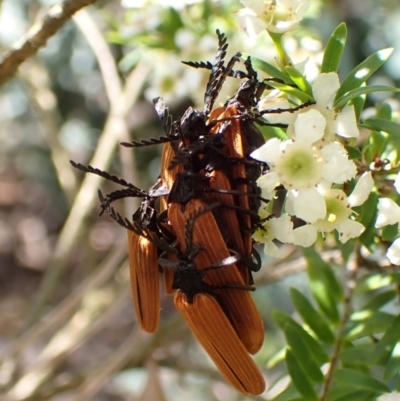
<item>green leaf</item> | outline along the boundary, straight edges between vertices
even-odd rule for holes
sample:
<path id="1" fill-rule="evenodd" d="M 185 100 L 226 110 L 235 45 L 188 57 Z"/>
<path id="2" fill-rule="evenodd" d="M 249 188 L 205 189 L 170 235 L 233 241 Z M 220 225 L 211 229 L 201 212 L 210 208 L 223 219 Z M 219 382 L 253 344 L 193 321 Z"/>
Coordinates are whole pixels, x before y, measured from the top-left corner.
<path id="1" fill-rule="evenodd" d="M 343 368 L 338 370 L 334 374 L 334 380 L 338 383 L 342 385 L 351 387 L 355 390 L 364 390 L 373 392 L 379 394 L 387 392 L 390 392 L 389 388 L 384 384 L 377 380 L 371 376 L 356 370 Z"/>
<path id="2" fill-rule="evenodd" d="M 296 84 L 299 89 L 307 94 L 311 97 L 313 97 L 312 89 L 310 85 L 306 79 L 298 70 L 293 67 L 289 66 L 288 66 L 284 68 L 284 69 L 290 77 L 292 81 Z"/>
<path id="3" fill-rule="evenodd" d="M 309 354 L 313 356 L 319 365 L 320 365 L 329 361 L 329 357 L 319 343 L 308 333 L 295 321 L 291 317 L 279 310 L 273 310 L 273 318 L 284 332 L 288 326 L 289 327 L 296 331 L 296 335 L 300 338 L 305 345 Z"/>
<path id="4" fill-rule="evenodd" d="M 361 159 L 362 157 L 362 152 L 357 148 L 353 146 L 347 145 L 346 144 L 345 148 L 348 153 L 349 159 L 352 160 L 357 159 Z"/>
<path id="5" fill-rule="evenodd" d="M 393 121 L 388 120 L 379 118 L 369 118 L 362 124 L 361 125 L 362 127 L 374 130 L 386 132 L 391 136 L 400 137 L 400 124 Z"/>
<path id="6" fill-rule="evenodd" d="M 353 105 L 354 106 L 356 121 L 358 121 L 360 120 L 360 116 L 364 108 L 365 103 L 366 99 L 366 95 L 361 95 L 357 97 L 352 99 L 349 103 L 349 105 Z"/>
<path id="7" fill-rule="evenodd" d="M 391 354 L 390 358 L 386 364 L 385 367 L 383 375 L 383 380 L 387 381 L 391 379 L 397 374 L 399 374 L 400 370 L 400 342 L 397 342 Z"/>
<path id="8" fill-rule="evenodd" d="M 371 192 L 368 198 L 362 205 L 355 208 L 354 209 L 360 216 L 359 222 L 365 226 L 365 230 L 359 238 L 360 242 L 366 247 L 371 250 L 375 242 L 374 243 L 376 233 L 375 224 L 377 212 L 378 196 L 375 192 Z"/>
<path id="9" fill-rule="evenodd" d="M 337 92 L 336 96 L 335 101 L 344 95 L 348 92 L 352 90 L 360 87 L 372 74 L 385 62 L 392 53 L 393 49 L 386 49 L 378 51 L 370 56 L 351 71 L 345 79 Z"/>
<path id="10" fill-rule="evenodd" d="M 337 301 L 342 300 L 343 294 L 342 289 L 329 265 L 323 261 L 317 252 L 311 248 L 304 248 L 303 252 L 308 263 L 308 274 L 310 282 L 310 286 L 313 296 L 322 312 L 332 321 L 336 323 L 339 321 L 339 313 L 337 307 Z"/>
<path id="11" fill-rule="evenodd" d="M 340 62 L 346 41 L 347 35 L 347 28 L 345 23 L 341 23 L 334 31 L 331 36 L 328 42 L 325 50 L 322 64 L 321 69 L 321 73 L 337 72 Z"/>
<path id="12" fill-rule="evenodd" d="M 302 396 L 306 398 L 306 400 L 311 401 L 318 401 L 318 396 L 314 388 L 307 375 L 302 368 L 291 351 L 288 349 L 286 353 L 286 357 L 285 360 L 289 374 L 292 379 L 294 385 Z"/>
<path id="13" fill-rule="evenodd" d="M 396 344 L 399 340 L 400 326 L 400 314 L 392 322 L 392 323 L 376 346 L 376 348 L 374 351 L 374 355 L 378 363 L 386 363 Z"/>
<path id="14" fill-rule="evenodd" d="M 242 55 L 242 59 L 246 59 L 250 56 L 251 58 L 252 66 L 256 69 L 258 69 L 262 71 L 270 76 L 274 78 L 279 79 L 286 83 L 292 83 L 288 75 L 287 75 L 280 70 L 276 67 L 258 58 L 248 55 L 250 54 L 244 53 Z"/>
<path id="15" fill-rule="evenodd" d="M 398 235 L 398 224 L 393 224 L 395 225 L 389 225 L 382 228 L 382 232 L 381 237 L 382 241 L 393 241 Z"/>
<path id="16" fill-rule="evenodd" d="M 333 108 L 336 110 L 341 109 L 351 100 L 363 95 L 376 92 L 400 92 L 400 89 L 394 87 L 378 85 L 373 86 L 372 84 L 368 86 L 363 86 L 359 88 L 349 91 L 345 94 L 335 100 Z"/>
<path id="17" fill-rule="evenodd" d="M 308 350 L 307 345 L 302 341 L 302 337 L 298 335 L 298 331 L 291 325 L 287 325 L 284 330 L 285 336 L 290 349 L 296 359 L 301 366 L 304 371 L 313 382 L 318 383 L 323 383 L 324 377 L 316 360 L 314 359 L 312 351 Z"/>
<path id="18" fill-rule="evenodd" d="M 369 144 L 364 148 L 365 156 L 367 163 L 371 163 L 377 155 L 381 155 L 385 149 L 389 141 L 389 134 L 379 131 L 373 130 L 370 135 L 368 141 Z M 360 128 L 364 124 L 359 124 Z M 368 129 L 372 129 L 369 126 Z"/>
<path id="19" fill-rule="evenodd" d="M 314 101 L 313 97 L 296 88 L 292 86 L 276 82 L 269 81 L 268 84 L 272 87 L 295 97 L 301 101 L 305 103 L 306 102 L 312 102 Z"/>
<path id="20" fill-rule="evenodd" d="M 355 239 L 351 239 L 347 241 L 343 244 L 338 238 L 338 235 L 337 238 L 336 243 L 341 253 L 343 261 L 343 265 L 345 265 L 348 261 L 350 257 L 354 252 L 356 241 Z"/>
<path id="21" fill-rule="evenodd" d="M 373 351 L 375 347 L 374 344 L 364 344 L 362 345 L 354 346 L 350 348 L 350 347 L 343 349 L 340 356 L 342 363 L 346 364 L 350 364 L 354 366 L 354 364 L 362 366 L 369 366 L 374 364 L 375 360 L 373 355 Z"/>
<path id="22" fill-rule="evenodd" d="M 367 301 L 365 305 L 361 308 L 360 309 L 361 311 L 365 310 L 369 310 L 374 311 L 379 309 L 391 301 L 398 295 L 397 291 L 391 289 L 377 294 Z"/>
<path id="23" fill-rule="evenodd" d="M 368 291 L 380 289 L 390 285 L 393 283 L 393 277 L 384 272 L 381 273 L 374 273 L 366 275 L 356 282 L 356 286 L 354 290 L 355 294 L 362 294 Z"/>
<path id="24" fill-rule="evenodd" d="M 338 387 L 340 388 L 335 388 L 330 392 L 329 401 L 376 401 L 376 393 L 372 393 L 368 391 L 356 391 L 351 387 Z"/>
<path id="25" fill-rule="evenodd" d="M 379 312 L 364 311 L 360 312 L 355 312 L 351 317 L 352 321 L 351 324 L 346 331 L 346 340 L 352 340 L 368 336 L 373 336 L 379 333 L 383 333 L 387 331 L 392 325 L 395 318 L 394 315 L 378 311 Z"/>
<path id="26" fill-rule="evenodd" d="M 387 120 L 391 120 L 392 118 L 392 109 L 390 105 L 386 103 L 383 103 L 377 110 L 376 117 L 379 118 Z"/>
<path id="27" fill-rule="evenodd" d="M 319 339 L 329 344 L 334 342 L 335 338 L 327 323 L 314 308 L 309 300 L 295 288 L 291 288 L 290 292 L 293 303 L 297 311 L 304 321 L 316 335 Z"/>

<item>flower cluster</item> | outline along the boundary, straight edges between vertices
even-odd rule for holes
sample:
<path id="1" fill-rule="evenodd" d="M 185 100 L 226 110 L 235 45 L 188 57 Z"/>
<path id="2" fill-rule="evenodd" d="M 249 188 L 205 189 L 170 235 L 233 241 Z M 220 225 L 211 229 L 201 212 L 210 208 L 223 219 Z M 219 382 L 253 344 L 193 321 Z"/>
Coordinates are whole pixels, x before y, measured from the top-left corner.
<path id="1" fill-rule="evenodd" d="M 274 33 L 282 34 L 296 29 L 309 7 L 309 0 L 279 0 L 266 2 L 263 0 L 240 0 L 245 8 L 238 11 L 236 15 L 238 23 L 242 30 L 246 32 L 250 37 L 258 34 L 264 30 Z"/>
<path id="2" fill-rule="evenodd" d="M 271 139 L 252 154 L 253 158 L 267 163 L 271 170 L 256 181 L 262 192 L 263 197 L 270 199 L 276 198 L 282 187 L 286 192 L 283 212 L 279 217 L 275 217 L 271 210 L 271 204 L 264 205 L 259 212 L 263 222 L 253 237 L 257 242 L 265 244 L 265 252 L 271 256 L 280 257 L 280 251 L 273 240 L 309 247 L 316 241 L 318 232 L 323 233 L 338 232 L 340 241 L 344 243 L 351 238 L 358 237 L 365 229 L 362 224 L 354 220 L 354 214 L 351 208 L 360 205 L 365 202 L 374 185 L 371 173 L 365 173 L 359 179 L 351 195 L 347 196 L 341 188 L 345 183 L 355 178 L 357 173 L 356 165 L 349 159 L 347 151 L 340 141 L 336 140 L 337 135 L 343 138 L 358 138 L 358 130 L 353 106 L 347 106 L 340 110 L 333 109 L 333 100 L 340 85 L 337 73 L 319 74 L 312 86 L 312 92 L 316 103 L 293 111 L 271 115 L 269 122 L 287 124 L 288 140 Z M 260 107 L 273 106 L 274 99 L 265 99 Z M 279 109 L 284 101 L 279 99 Z"/>

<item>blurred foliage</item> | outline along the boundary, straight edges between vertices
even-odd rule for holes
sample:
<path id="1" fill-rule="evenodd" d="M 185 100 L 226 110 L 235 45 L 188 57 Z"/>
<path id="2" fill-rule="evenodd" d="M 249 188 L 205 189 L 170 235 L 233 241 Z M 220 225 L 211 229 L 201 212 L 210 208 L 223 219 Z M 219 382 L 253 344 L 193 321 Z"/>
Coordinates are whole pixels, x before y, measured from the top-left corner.
<path id="1" fill-rule="evenodd" d="M 34 57 L 26 61 L 17 74 L 0 88 L 0 351 L 3 358 L 0 373 L 0 392 L 11 401 L 33 400 L 86 400 L 107 401 L 138 400 L 238 400 L 242 398 L 223 381 L 174 310 L 170 297 L 163 296 L 162 328 L 153 336 L 145 336 L 136 325 L 129 294 L 124 232 L 107 217 L 97 218 L 97 202 L 91 206 L 84 200 L 97 195 L 95 191 L 77 196 L 83 177 L 68 164 L 68 158 L 85 164 L 91 159 L 105 133 L 116 103 L 107 92 L 107 78 L 85 33 L 85 25 L 70 21 Z M 334 376 L 337 383 L 357 385 L 358 399 L 344 391 L 330 394 L 332 400 L 372 400 L 387 389 L 365 378 L 370 369 L 388 381 L 392 390 L 400 390 L 398 360 L 385 364 L 390 355 L 398 355 L 398 319 L 394 314 L 399 278 L 396 271 L 385 274 L 370 270 L 367 261 L 359 277 L 354 277 L 354 302 L 362 306 L 349 319 L 345 327 L 338 327 L 337 314 L 348 307 L 348 294 L 344 298 L 329 265 L 318 273 L 331 285 L 325 299 L 314 288 L 313 261 L 319 257 L 336 263 L 335 274 L 343 280 L 344 270 L 334 244 L 328 241 L 320 255 L 306 255 L 307 262 L 295 251 L 288 249 L 284 263 L 266 260 L 258 278 L 255 296 L 267 329 L 265 345 L 255 359 L 260 366 L 269 367 L 264 373 L 270 390 L 256 399 L 295 400 L 315 400 L 313 385 L 320 383 L 326 357 L 332 346 L 332 331 L 339 329 L 344 331 L 346 344 L 340 357 L 347 363 Z M 100 1 L 86 12 L 102 34 L 97 44 L 107 41 L 114 65 L 105 67 L 116 71 L 121 85 L 136 83 L 140 87 L 137 99 L 122 116 L 132 139 L 156 137 L 164 134 L 151 104 L 152 97 L 163 96 L 175 116 L 181 116 L 188 105 L 202 105 L 207 72 L 184 67 L 180 60 L 213 60 L 216 48 L 215 29 L 219 29 L 228 35 L 229 56 L 240 50 L 273 63 L 274 51 L 267 34 L 252 40 L 238 31 L 233 13 L 241 7 L 238 1 L 177 1 L 123 0 L 119 1 Z M 311 0 L 312 8 L 300 29 L 285 40 L 294 63 L 309 57 L 308 73 L 315 75 L 322 60 L 321 51 L 334 28 L 343 20 L 348 26 L 348 39 L 339 72 L 342 78 L 370 54 L 388 46 L 396 49 L 388 63 L 372 77 L 371 84 L 399 85 L 400 79 L 400 6 L 398 0 Z M 0 43 L 4 53 L 32 26 L 37 17 L 55 0 L 3 0 L 0 12 Z M 133 175 L 138 186 L 147 188 L 158 174 L 160 149 L 150 148 L 134 153 L 114 150 L 122 136 L 109 146 L 110 172 Z M 32 310 L 44 288 L 43 281 L 55 263 L 54 255 L 65 223 L 74 205 L 78 212 L 84 203 L 90 210 L 89 216 L 71 222 L 79 231 L 63 263 L 63 269 L 36 317 Z M 371 141 L 385 141 L 381 133 L 384 108 L 365 121 L 365 127 L 376 130 Z M 274 395 L 285 389 L 284 366 L 285 352 L 276 353 L 287 343 L 286 364 L 291 375 L 299 378 L 297 389 L 291 384 L 280 397 Z M 237 87 L 232 78 L 221 93 L 220 102 Z M 375 102 L 384 102 L 391 94 L 380 93 L 369 96 Z M 373 333 L 385 333 L 377 346 Z M 398 102 L 390 99 L 391 109 L 399 111 Z M 362 335 L 372 336 L 369 344 L 361 339 Z M 317 316 L 311 323 L 307 318 L 311 314 Z M 290 317 L 296 309 L 299 319 Z M 129 80 L 140 67 L 140 74 Z M 314 358 L 308 358 L 311 346 Z"/>

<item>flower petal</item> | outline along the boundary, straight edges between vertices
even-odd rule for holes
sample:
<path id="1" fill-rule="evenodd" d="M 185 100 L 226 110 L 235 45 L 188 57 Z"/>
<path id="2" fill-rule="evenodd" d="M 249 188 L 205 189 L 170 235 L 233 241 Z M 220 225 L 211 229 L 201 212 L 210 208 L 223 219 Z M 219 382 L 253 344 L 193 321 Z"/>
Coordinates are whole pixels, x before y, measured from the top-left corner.
<path id="1" fill-rule="evenodd" d="M 279 180 L 278 175 L 274 172 L 270 172 L 264 175 L 263 175 L 257 179 L 257 185 L 260 189 L 261 187 L 262 192 L 261 196 L 264 198 L 268 199 L 272 199 L 275 193 L 275 189 L 279 182 Z"/>
<path id="2" fill-rule="evenodd" d="M 292 235 L 292 243 L 296 245 L 304 247 L 308 247 L 314 244 L 317 239 L 317 235 L 318 231 L 316 227 L 312 224 L 308 224 L 301 227 L 294 229 Z"/>
<path id="3" fill-rule="evenodd" d="M 392 244 L 389 248 L 386 254 L 386 255 L 392 264 L 399 265 L 400 265 L 400 238 L 397 238 Z"/>
<path id="4" fill-rule="evenodd" d="M 283 215 L 277 218 L 272 218 L 268 221 L 270 229 L 270 231 L 275 238 L 281 242 L 285 243 L 289 243 L 291 239 L 293 228 L 293 224 L 289 215 Z"/>
<path id="5" fill-rule="evenodd" d="M 281 258 L 283 257 L 283 253 L 279 247 L 272 241 L 269 241 L 265 243 L 264 248 L 264 253 L 269 256 L 277 258 Z"/>
<path id="6" fill-rule="evenodd" d="M 295 195 L 293 203 L 294 212 L 297 217 L 309 223 L 313 223 L 320 219 L 324 219 L 326 215 L 326 205 L 324 197 L 320 194 L 316 188 L 300 189 Z"/>
<path id="7" fill-rule="evenodd" d="M 267 24 L 266 26 L 265 22 L 258 18 L 254 11 L 249 8 L 245 8 L 238 11 L 236 15 L 237 22 L 241 30 L 242 30 L 250 37 L 254 37 L 266 29 Z"/>
<path id="8" fill-rule="evenodd" d="M 392 199 L 388 198 L 380 198 L 378 201 L 378 213 L 375 225 L 376 228 L 380 228 L 388 225 L 392 225 L 400 222 L 400 208 Z"/>
<path id="9" fill-rule="evenodd" d="M 317 141 L 323 137 L 326 124 L 326 119 L 317 109 L 311 109 L 303 113 L 300 113 L 297 117 L 294 124 L 295 133 L 296 137 L 296 141 L 299 141 L 305 144 L 311 144 Z"/>
<path id="10" fill-rule="evenodd" d="M 332 142 L 325 146 L 321 149 L 321 153 L 323 157 L 325 162 L 322 167 L 322 174 L 323 178 L 333 183 L 341 184 L 346 181 L 350 180 L 356 176 L 357 169 L 353 161 L 349 160 L 347 152 L 343 146 L 338 142 Z"/>
<path id="11" fill-rule="evenodd" d="M 365 227 L 360 223 L 356 221 L 349 219 L 348 219 L 338 225 L 337 230 L 339 233 L 339 239 L 342 243 L 346 243 L 349 239 L 358 237 L 365 231 Z"/>
<path id="12" fill-rule="evenodd" d="M 359 138 L 359 130 L 357 124 L 355 112 L 354 105 L 350 105 L 343 108 L 343 110 L 339 113 L 337 115 L 335 122 L 335 130 L 336 134 L 341 136 L 345 138 Z"/>
<path id="13" fill-rule="evenodd" d="M 252 10 L 256 15 L 260 15 L 263 12 L 265 5 L 263 0 L 240 0 L 240 2 L 244 7 Z"/>
<path id="14" fill-rule="evenodd" d="M 273 139 L 268 140 L 265 144 L 253 152 L 251 155 L 252 158 L 265 162 L 269 164 L 274 164 L 281 155 L 282 154 L 281 149 L 282 141 L 276 138 L 271 138 Z"/>
<path id="15" fill-rule="evenodd" d="M 348 201 L 351 207 L 359 206 L 365 202 L 368 198 L 371 192 L 374 185 L 374 180 L 373 180 L 371 172 L 365 172 L 359 179 L 353 191 L 349 197 L 348 196 Z"/>
<path id="16" fill-rule="evenodd" d="M 316 77 L 312 85 L 313 94 L 316 101 L 318 105 L 325 107 L 333 107 L 333 101 L 337 91 L 340 87 L 340 83 L 338 75 L 334 71 L 329 73 L 323 73 Z"/>

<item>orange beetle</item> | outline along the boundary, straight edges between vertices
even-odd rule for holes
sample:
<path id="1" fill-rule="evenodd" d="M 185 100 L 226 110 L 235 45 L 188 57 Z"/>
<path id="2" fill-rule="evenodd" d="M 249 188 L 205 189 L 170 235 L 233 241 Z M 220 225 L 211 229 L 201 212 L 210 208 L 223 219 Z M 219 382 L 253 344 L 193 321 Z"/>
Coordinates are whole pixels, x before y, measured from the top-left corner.
<path id="1" fill-rule="evenodd" d="M 195 220 L 199 221 L 202 217 L 206 217 L 211 207 L 207 207 L 194 215 L 190 215 L 185 223 L 185 237 L 180 244 L 185 243 L 185 252 L 175 251 L 178 259 L 175 263 L 161 257 L 158 262 L 166 269 L 171 269 L 175 272 L 173 286 L 177 291 L 174 300 L 175 306 L 182 314 L 189 325 L 193 333 L 224 376 L 236 389 L 245 395 L 252 394 L 257 395 L 263 392 L 265 388 L 265 383 L 261 373 L 249 355 L 247 350 L 231 322 L 225 314 L 224 310 L 226 305 L 223 296 L 226 292 L 246 294 L 255 288 L 242 285 L 243 281 L 232 281 L 216 286 L 208 281 L 207 277 L 213 273 L 225 271 L 241 257 L 239 255 L 227 257 L 213 264 L 198 269 L 195 262 L 199 258 L 195 255 L 204 253 L 204 249 L 197 244 L 193 244 Z M 222 308 L 218 301 L 222 301 Z M 236 275 L 239 280 L 242 276 Z"/>

